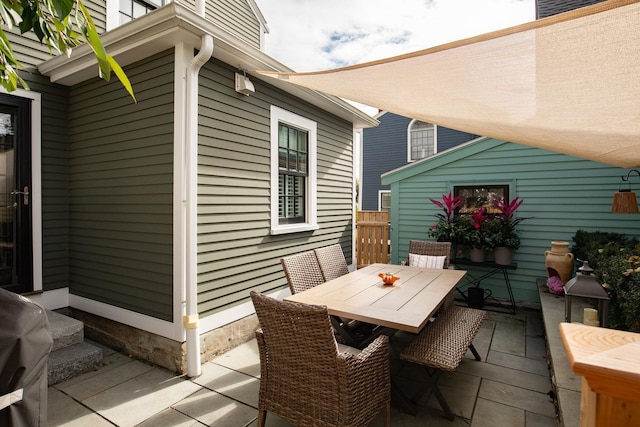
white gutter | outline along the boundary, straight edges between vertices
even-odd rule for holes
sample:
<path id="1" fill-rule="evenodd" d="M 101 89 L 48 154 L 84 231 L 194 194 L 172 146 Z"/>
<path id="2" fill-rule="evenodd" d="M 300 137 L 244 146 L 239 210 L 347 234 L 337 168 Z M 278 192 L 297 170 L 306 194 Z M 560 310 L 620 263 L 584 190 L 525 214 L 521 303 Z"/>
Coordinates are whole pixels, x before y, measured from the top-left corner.
<path id="1" fill-rule="evenodd" d="M 206 34 L 201 37 L 201 46 L 199 51 L 188 66 L 186 74 L 186 109 L 185 132 L 185 165 L 184 172 L 186 176 L 186 205 L 185 262 L 186 313 L 183 320 L 186 331 L 186 342 L 187 376 L 192 377 L 201 376 L 200 338 L 198 308 L 197 303 L 197 185 L 198 153 L 198 78 L 201 67 L 211 58 L 214 47 L 213 36 Z M 204 0 L 198 0 L 196 4 L 196 12 L 204 17 L 205 11 Z"/>

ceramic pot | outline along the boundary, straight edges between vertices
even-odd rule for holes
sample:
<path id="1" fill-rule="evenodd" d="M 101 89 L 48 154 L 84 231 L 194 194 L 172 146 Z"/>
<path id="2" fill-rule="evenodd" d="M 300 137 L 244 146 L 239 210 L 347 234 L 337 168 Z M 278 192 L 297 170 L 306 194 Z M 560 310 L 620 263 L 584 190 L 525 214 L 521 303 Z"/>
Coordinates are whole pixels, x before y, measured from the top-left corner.
<path id="1" fill-rule="evenodd" d="M 475 248 L 471 248 L 469 252 L 469 257 L 471 262 L 475 262 L 480 263 L 485 261 L 486 257 L 486 251 L 483 249 Z"/>
<path id="2" fill-rule="evenodd" d="M 495 247 L 494 250 L 494 263 L 501 265 L 509 265 L 512 263 L 513 251 L 511 248 L 503 247 Z"/>
<path id="3" fill-rule="evenodd" d="M 551 241 L 551 249 L 545 252 L 545 265 L 547 273 L 547 277 L 551 277 L 555 276 L 560 277 L 564 285 L 571 277 L 574 269 L 574 255 L 569 250 L 569 242 L 557 241 Z"/>

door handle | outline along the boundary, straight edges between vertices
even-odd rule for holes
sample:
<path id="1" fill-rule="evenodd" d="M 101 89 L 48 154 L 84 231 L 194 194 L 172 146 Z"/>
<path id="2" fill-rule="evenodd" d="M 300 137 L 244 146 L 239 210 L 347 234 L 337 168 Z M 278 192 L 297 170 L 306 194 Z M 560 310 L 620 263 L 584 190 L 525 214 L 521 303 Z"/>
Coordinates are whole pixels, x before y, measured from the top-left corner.
<path id="1" fill-rule="evenodd" d="M 15 195 L 22 194 L 23 196 L 23 204 L 25 205 L 29 205 L 29 188 L 28 186 L 24 186 L 22 191 L 15 190 L 11 191 L 10 195 Z"/>

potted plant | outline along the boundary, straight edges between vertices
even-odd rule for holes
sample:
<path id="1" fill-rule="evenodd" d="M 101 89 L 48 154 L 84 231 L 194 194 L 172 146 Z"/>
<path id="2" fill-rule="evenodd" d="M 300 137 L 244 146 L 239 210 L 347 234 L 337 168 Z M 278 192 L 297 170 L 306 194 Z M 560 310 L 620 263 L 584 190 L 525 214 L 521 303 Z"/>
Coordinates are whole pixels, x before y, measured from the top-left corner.
<path id="1" fill-rule="evenodd" d="M 456 211 L 463 201 L 460 196 L 453 197 L 452 193 L 447 194 L 442 194 L 442 200 L 430 199 L 431 202 L 443 211 L 436 214 L 435 215 L 438 220 L 437 223 L 431 226 L 428 233 L 430 237 L 434 237 L 436 241 L 442 242 L 447 241 L 452 243 L 452 250 L 451 259 L 455 258 L 457 247 L 465 243 L 466 237 L 465 231 L 469 228 L 467 219 L 457 215 Z"/>
<path id="2" fill-rule="evenodd" d="M 491 230 L 491 239 L 494 250 L 494 256 L 496 264 L 503 264 L 507 265 L 511 264 L 512 260 L 513 251 L 519 248 L 521 241 L 516 226 L 526 218 L 515 218 L 515 213 L 524 201 L 517 196 L 509 202 L 503 198 L 497 199 L 493 204 L 498 208 L 499 212 L 491 221 L 489 227 Z"/>
<path id="3" fill-rule="evenodd" d="M 486 251 L 491 249 L 491 244 L 489 230 L 489 218 L 483 208 L 480 208 L 472 213 L 469 218 L 469 226 L 466 234 L 467 236 L 466 240 L 470 248 L 469 257 L 472 262 L 485 262 Z"/>

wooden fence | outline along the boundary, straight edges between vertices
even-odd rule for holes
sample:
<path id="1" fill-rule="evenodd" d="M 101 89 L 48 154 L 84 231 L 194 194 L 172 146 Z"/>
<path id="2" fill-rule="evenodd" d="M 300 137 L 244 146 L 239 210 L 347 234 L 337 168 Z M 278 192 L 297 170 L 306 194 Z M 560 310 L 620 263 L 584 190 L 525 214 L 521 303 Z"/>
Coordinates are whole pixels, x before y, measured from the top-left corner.
<path id="1" fill-rule="evenodd" d="M 381 211 L 358 211 L 356 251 L 357 253 L 357 269 L 374 263 L 389 263 L 389 213 Z"/>

